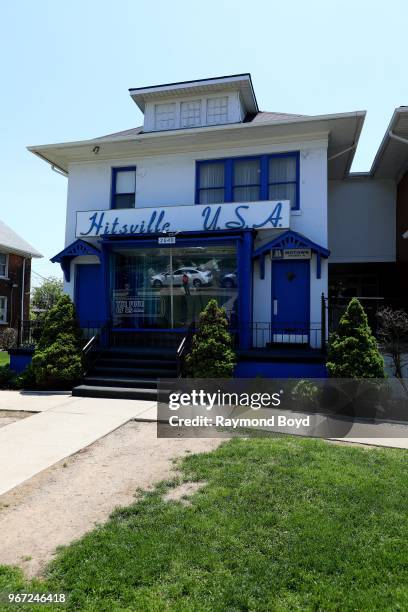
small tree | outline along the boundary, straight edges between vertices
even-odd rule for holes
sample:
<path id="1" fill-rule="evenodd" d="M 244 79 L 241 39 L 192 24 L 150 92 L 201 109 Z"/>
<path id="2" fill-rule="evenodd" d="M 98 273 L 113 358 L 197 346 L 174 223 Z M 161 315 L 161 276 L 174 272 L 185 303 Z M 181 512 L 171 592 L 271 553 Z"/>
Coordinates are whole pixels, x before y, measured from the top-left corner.
<path id="1" fill-rule="evenodd" d="M 0 350 L 7 350 L 15 347 L 17 340 L 17 331 L 12 328 L 6 328 L 0 331 Z"/>
<path id="2" fill-rule="evenodd" d="M 38 316 L 43 316 L 54 306 L 55 306 L 58 300 L 63 294 L 63 281 L 54 277 L 46 278 L 41 285 L 33 289 L 31 300 L 31 311 Z"/>
<path id="3" fill-rule="evenodd" d="M 402 356 L 404 350 L 407 346 L 408 334 L 408 314 L 403 310 L 393 310 L 390 306 L 380 310 L 377 314 L 380 326 L 379 333 L 379 339 L 383 344 L 385 353 L 391 357 L 393 363 L 395 376 L 401 380 L 403 377 L 402 370 L 408 361 L 403 361 Z"/>
<path id="4" fill-rule="evenodd" d="M 82 334 L 76 314 L 75 307 L 70 298 L 66 295 L 62 295 L 58 300 L 55 306 L 50 309 L 46 316 L 43 330 L 38 343 L 38 349 L 45 349 L 58 340 L 61 335 L 67 335 L 71 337 L 73 345 L 79 348 L 82 338 Z"/>
<path id="5" fill-rule="evenodd" d="M 385 378 L 384 361 L 378 349 L 377 343 L 368 324 L 367 316 L 362 306 L 357 298 L 352 298 L 340 320 L 337 332 L 333 333 L 330 339 L 329 346 L 327 367 L 330 377 L 359 379 L 370 378 Z"/>
<path id="6" fill-rule="evenodd" d="M 191 377 L 200 378 L 228 378 L 232 376 L 233 371 L 235 364 L 235 354 L 232 348 L 232 342 L 230 334 L 228 332 L 228 323 L 224 309 L 219 307 L 215 299 L 209 301 L 199 317 L 198 330 L 193 338 L 192 345 L 192 349 L 186 360 L 187 372 Z"/>
<path id="7" fill-rule="evenodd" d="M 83 369 L 81 350 L 81 331 L 77 320 L 74 306 L 68 296 L 63 295 L 49 312 L 46 317 L 43 331 L 32 361 L 32 369 L 37 386 L 44 388 L 70 388 L 82 379 Z"/>

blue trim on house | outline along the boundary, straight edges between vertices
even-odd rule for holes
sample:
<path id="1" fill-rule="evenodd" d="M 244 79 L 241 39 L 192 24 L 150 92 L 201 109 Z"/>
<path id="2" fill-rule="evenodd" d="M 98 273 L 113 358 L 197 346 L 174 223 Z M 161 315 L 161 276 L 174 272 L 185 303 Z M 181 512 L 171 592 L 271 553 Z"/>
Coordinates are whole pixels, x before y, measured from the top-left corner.
<path id="1" fill-rule="evenodd" d="M 283 333 L 282 326 L 275 323 L 280 318 L 280 312 L 283 307 L 284 317 L 283 327 L 290 326 L 291 323 L 300 329 L 300 334 L 305 335 L 306 333 L 310 342 L 310 300 L 311 294 L 310 271 L 310 262 L 306 260 L 271 259 L 271 276 L 272 280 L 271 289 L 271 317 L 272 329 L 276 328 Z M 279 266 L 284 266 L 288 267 L 293 265 L 296 267 L 298 273 L 301 269 L 306 283 L 306 295 L 302 295 L 302 290 L 296 289 L 296 301 L 292 299 L 292 304 L 290 298 L 279 292 L 279 282 L 277 278 L 277 270 Z M 275 315 L 273 306 L 274 300 L 279 298 L 279 315 Z M 303 320 L 298 317 L 293 318 L 293 308 L 296 312 L 299 307 L 303 316 Z M 284 303 L 282 307 L 282 299 Z"/>
<path id="2" fill-rule="evenodd" d="M 327 378 L 327 370 L 324 362 L 318 363 L 297 361 L 291 362 L 283 361 L 247 361 L 243 360 L 238 362 L 235 368 L 233 376 L 236 378 L 254 378 L 258 377 L 273 378 Z"/>
<path id="3" fill-rule="evenodd" d="M 261 278 L 265 278 L 262 275 L 262 259 L 265 257 L 266 253 L 274 249 L 301 249 L 308 248 L 317 255 L 316 260 L 316 276 L 319 280 L 321 277 L 321 257 L 328 258 L 331 252 L 326 248 L 312 241 L 303 235 L 292 230 L 288 230 L 255 250 L 253 254 L 253 259 L 260 257 L 261 259 Z"/>
<path id="4" fill-rule="evenodd" d="M 200 204 L 200 169 L 204 164 L 219 163 L 224 163 L 224 184 L 217 187 L 205 188 L 201 188 L 204 190 L 211 189 L 215 190 L 224 188 L 224 202 L 229 203 L 234 202 L 233 191 L 234 191 L 233 178 L 234 170 L 233 166 L 235 161 L 255 160 L 259 160 L 260 164 L 260 182 L 259 186 L 260 190 L 259 197 L 260 202 L 269 200 L 269 189 L 270 185 L 290 184 L 296 184 L 296 201 L 291 210 L 300 210 L 300 153 L 297 151 L 280 153 L 244 156 L 240 156 L 228 158 L 219 158 L 203 160 L 196 160 L 195 189 L 195 203 Z M 286 181 L 269 183 L 269 160 L 272 159 L 284 158 L 285 157 L 294 157 L 296 164 L 296 177 L 295 181 Z"/>
<path id="5" fill-rule="evenodd" d="M 135 171 L 135 182 L 136 180 L 136 166 L 121 166 L 117 167 L 112 167 L 111 172 L 111 180 L 110 203 L 110 209 L 116 209 L 115 200 L 116 194 L 116 178 L 118 173 L 128 171 Z M 135 198 L 136 200 L 136 193 Z M 136 190 L 136 184 L 135 187 Z"/>
<path id="6" fill-rule="evenodd" d="M 70 266 L 72 259 L 79 256 L 90 255 L 95 255 L 100 258 L 101 253 L 99 249 L 81 239 L 78 239 L 49 260 L 53 263 L 60 263 L 66 281 L 70 283 Z"/>
<path id="7" fill-rule="evenodd" d="M 239 294 L 238 298 L 239 318 L 238 323 L 240 331 L 239 336 L 239 344 L 241 349 L 248 349 L 251 345 L 252 300 L 252 264 L 251 257 L 253 246 L 253 237 L 251 233 L 246 232 L 243 237 L 243 241 L 238 243 L 238 268 L 237 266 Z"/>

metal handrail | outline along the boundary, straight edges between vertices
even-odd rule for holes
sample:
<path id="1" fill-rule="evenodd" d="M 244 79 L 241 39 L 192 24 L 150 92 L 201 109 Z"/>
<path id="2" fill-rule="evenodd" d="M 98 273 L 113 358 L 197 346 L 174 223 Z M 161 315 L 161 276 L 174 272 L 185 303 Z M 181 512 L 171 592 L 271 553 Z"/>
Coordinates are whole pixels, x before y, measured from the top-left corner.
<path id="1" fill-rule="evenodd" d="M 91 349 L 96 342 L 99 336 L 98 335 L 94 335 L 86 344 L 82 349 L 82 352 L 86 355 Z"/>

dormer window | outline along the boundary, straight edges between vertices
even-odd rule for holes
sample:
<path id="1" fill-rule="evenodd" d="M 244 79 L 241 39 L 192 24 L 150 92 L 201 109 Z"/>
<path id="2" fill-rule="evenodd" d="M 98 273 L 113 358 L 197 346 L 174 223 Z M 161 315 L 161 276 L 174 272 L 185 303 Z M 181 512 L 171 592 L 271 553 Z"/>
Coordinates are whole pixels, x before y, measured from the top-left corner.
<path id="1" fill-rule="evenodd" d="M 250 74 L 242 74 L 159 85 L 130 89 L 130 95 L 144 115 L 143 132 L 204 128 L 208 126 L 214 127 L 242 123 L 249 114 L 255 116 L 258 112 L 258 108 Z"/>
<path id="2" fill-rule="evenodd" d="M 223 96 L 221 97 L 211 98 L 207 100 L 207 124 L 212 125 L 228 123 L 228 96 Z"/>
<path id="3" fill-rule="evenodd" d="M 192 127 L 197 127 L 201 125 L 201 100 L 195 100 L 193 101 L 187 101 L 181 103 L 181 127 L 185 128 Z"/>
<path id="4" fill-rule="evenodd" d="M 176 126 L 176 103 L 163 103 L 155 105 L 155 130 L 165 130 L 174 129 Z"/>

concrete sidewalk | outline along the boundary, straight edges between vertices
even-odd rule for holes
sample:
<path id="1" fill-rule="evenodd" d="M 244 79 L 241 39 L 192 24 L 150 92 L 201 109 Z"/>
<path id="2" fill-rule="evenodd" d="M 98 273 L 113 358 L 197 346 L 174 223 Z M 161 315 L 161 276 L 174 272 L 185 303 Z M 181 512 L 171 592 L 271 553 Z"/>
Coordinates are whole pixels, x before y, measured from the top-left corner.
<path id="1" fill-rule="evenodd" d="M 21 394 L 17 392 L 0 392 L 0 410 L 14 410 L 39 411 L 37 414 L 8 425 L 0 429 L 0 465 L 4 466 L 0 473 L 0 495 L 15 487 L 50 466 L 89 445 L 134 418 L 152 421 L 156 420 L 156 402 L 90 398 L 79 398 L 63 395 Z"/>

